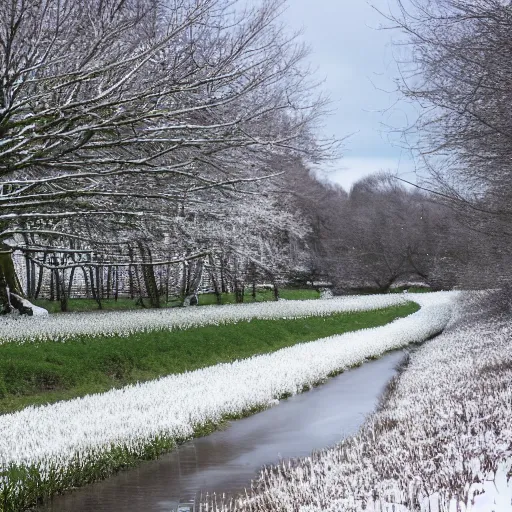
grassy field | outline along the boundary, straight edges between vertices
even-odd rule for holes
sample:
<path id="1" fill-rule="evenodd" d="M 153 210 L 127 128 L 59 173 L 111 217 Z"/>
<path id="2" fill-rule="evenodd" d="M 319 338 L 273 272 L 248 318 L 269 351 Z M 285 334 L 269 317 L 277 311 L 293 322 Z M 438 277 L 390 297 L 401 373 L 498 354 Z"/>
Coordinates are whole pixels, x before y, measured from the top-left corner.
<path id="1" fill-rule="evenodd" d="M 272 352 L 282 348 L 335 334 L 384 325 L 397 318 L 406 316 L 418 310 L 419 306 L 413 302 L 408 304 L 379 310 L 299 319 L 261 320 L 217 326 L 210 326 L 178 331 L 159 331 L 148 333 L 141 332 L 128 337 L 80 338 L 64 343 L 49 342 L 20 344 L 8 343 L 0 346 L 0 413 L 14 411 L 29 405 L 48 403 L 104 391 L 139 381 L 143 381 L 255 355 Z"/>
<path id="2" fill-rule="evenodd" d="M 142 309 L 135 299 L 124 298 L 120 298 L 116 301 L 115 299 L 106 299 L 101 301 L 103 310 L 107 311 L 118 310 L 125 310 Z M 292 300 L 318 299 L 320 295 L 318 291 L 314 289 L 284 289 L 279 292 L 280 297 L 284 299 Z M 69 299 L 68 304 L 68 308 L 70 312 L 81 312 L 94 311 L 99 309 L 98 304 L 94 299 Z M 271 301 L 274 300 L 273 290 L 257 290 L 255 299 L 248 289 L 244 297 L 244 303 Z M 43 299 L 32 301 L 37 306 L 45 308 L 51 313 L 57 313 L 61 312 L 61 307 L 60 302 Z M 215 294 L 209 293 L 199 295 L 199 305 L 207 305 L 218 304 Z M 176 307 L 181 306 L 181 301 L 178 297 L 173 297 L 166 303 L 162 301 L 162 307 Z M 236 303 L 234 293 L 224 293 L 222 296 L 222 304 L 231 304 Z"/>

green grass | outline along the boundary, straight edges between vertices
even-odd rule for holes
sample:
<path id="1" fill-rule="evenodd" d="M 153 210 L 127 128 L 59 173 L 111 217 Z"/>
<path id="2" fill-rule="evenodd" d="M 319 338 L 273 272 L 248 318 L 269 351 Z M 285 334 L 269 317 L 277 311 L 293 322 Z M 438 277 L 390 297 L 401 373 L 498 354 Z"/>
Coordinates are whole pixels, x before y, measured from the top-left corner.
<path id="1" fill-rule="evenodd" d="M 279 291 L 279 297 L 288 300 L 298 300 L 319 299 L 320 293 L 314 289 L 283 289 Z M 245 290 L 244 303 L 261 302 L 271 301 L 274 300 L 274 294 L 273 290 L 266 290 L 257 290 L 256 297 L 252 297 L 252 290 Z M 199 305 L 208 305 L 217 304 L 217 297 L 212 293 L 199 295 Z M 222 296 L 222 304 L 233 304 L 236 302 L 234 293 L 224 293 Z"/>
<path id="2" fill-rule="evenodd" d="M 106 311 L 143 309 L 135 299 L 124 298 L 120 298 L 116 301 L 115 299 L 106 299 L 102 300 L 102 309 Z M 318 291 L 314 289 L 284 289 L 279 292 L 281 298 L 291 300 L 318 299 L 320 295 Z M 98 310 L 98 303 L 92 299 L 69 299 L 68 304 L 68 310 L 71 312 L 85 312 Z M 244 303 L 261 302 L 274 300 L 273 290 L 257 290 L 256 297 L 252 297 L 252 290 L 247 289 L 244 298 Z M 45 299 L 40 299 L 32 301 L 35 305 L 45 308 L 51 313 L 61 313 L 61 306 L 59 301 L 52 301 Z M 217 304 L 217 299 L 214 293 L 199 294 L 199 305 L 208 305 Z M 223 293 L 221 297 L 222 299 L 222 304 L 231 304 L 236 303 L 234 293 Z M 162 307 L 179 307 L 182 303 L 180 299 L 176 297 L 171 297 L 168 303 L 162 302 Z M 146 305 L 149 305 L 149 301 L 145 300 Z"/>
<path id="3" fill-rule="evenodd" d="M 116 302 L 114 299 L 102 300 L 103 309 L 107 311 L 124 310 L 141 309 L 141 307 L 137 305 L 135 300 L 124 298 L 119 298 Z M 98 303 L 92 299 L 69 299 L 68 306 L 70 312 L 86 312 L 99 310 Z M 59 301 L 52 301 L 45 299 L 39 299 L 31 301 L 36 305 L 46 309 L 51 313 L 61 313 L 61 306 Z"/>
<path id="4" fill-rule="evenodd" d="M 320 293 L 318 290 L 310 289 L 284 289 L 279 292 L 280 298 L 288 300 L 297 300 L 320 299 Z M 267 293 L 273 294 L 273 292 L 271 291 Z"/>
<path id="5" fill-rule="evenodd" d="M 65 343 L 49 342 L 20 344 L 8 343 L 0 346 L 0 413 L 10 412 L 31 405 L 48 403 L 104 391 L 139 381 L 151 380 L 166 375 L 184 372 L 224 362 L 229 362 L 254 355 L 272 352 L 282 348 L 332 335 L 386 324 L 396 318 L 407 316 L 420 308 L 414 303 L 379 310 L 299 319 L 255 320 L 217 326 L 209 326 L 177 331 L 166 331 L 140 332 L 127 337 L 107 337 L 101 338 L 81 337 Z"/>

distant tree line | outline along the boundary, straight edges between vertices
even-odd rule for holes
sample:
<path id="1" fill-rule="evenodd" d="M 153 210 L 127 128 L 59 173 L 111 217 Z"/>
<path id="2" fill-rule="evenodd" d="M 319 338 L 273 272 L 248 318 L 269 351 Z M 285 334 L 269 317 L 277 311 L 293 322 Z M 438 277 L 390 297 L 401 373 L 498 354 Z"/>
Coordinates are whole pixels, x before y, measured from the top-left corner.
<path id="1" fill-rule="evenodd" d="M 316 191 L 305 203 L 316 219 L 316 257 L 312 266 L 330 275 L 340 292 L 355 289 L 374 289 L 384 291 L 402 281 L 422 281 L 434 289 L 465 288 L 488 288 L 511 285 L 512 279 L 512 164 L 511 153 L 512 123 L 510 113 L 512 90 L 512 3 L 498 0 L 396 0 L 389 13 L 383 12 L 391 27 L 400 29 L 406 38 L 398 41 L 400 79 L 397 83 L 405 100 L 412 102 L 418 108 L 419 118 L 404 131 L 404 139 L 414 154 L 419 172 L 415 188 L 405 188 L 401 180 L 383 173 L 360 180 L 346 196 L 342 191 L 311 185 Z"/>
<path id="2" fill-rule="evenodd" d="M 481 236 L 466 225 L 464 217 L 438 200 L 436 196 L 404 185 L 391 174 L 380 172 L 356 182 L 348 193 L 339 187 L 322 183 L 310 175 L 305 175 L 296 189 L 296 201 L 311 224 L 309 247 L 311 251 L 308 266 L 311 281 L 322 279 L 331 281 L 337 293 L 348 293 L 358 291 L 386 292 L 397 286 L 418 283 L 436 290 L 449 289 L 466 283 L 466 274 L 473 264 L 482 241 Z"/>

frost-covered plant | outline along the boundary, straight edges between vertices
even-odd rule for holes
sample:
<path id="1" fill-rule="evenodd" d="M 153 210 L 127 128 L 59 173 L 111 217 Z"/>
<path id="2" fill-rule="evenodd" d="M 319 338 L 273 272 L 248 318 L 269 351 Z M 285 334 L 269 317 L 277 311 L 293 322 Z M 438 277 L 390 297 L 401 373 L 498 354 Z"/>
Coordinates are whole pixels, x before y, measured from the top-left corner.
<path id="1" fill-rule="evenodd" d="M 509 284 L 497 289 L 481 291 L 475 291 L 464 294 L 464 298 L 460 302 L 458 308 L 461 313 L 456 315 L 454 325 L 463 325 L 471 321 L 481 322 L 490 318 L 501 319 L 508 317 L 512 314 L 512 288 Z"/>
<path id="2" fill-rule="evenodd" d="M 503 511 L 512 509 L 512 486 L 507 485 L 512 472 L 512 327 L 507 319 L 492 317 L 464 326 L 459 317 L 458 323 L 450 330 L 425 345 L 412 355 L 408 367 L 392 384 L 379 411 L 368 420 L 358 435 L 334 447 L 292 464 L 264 469 L 254 485 L 254 495 L 217 506 L 217 510 L 248 511 L 265 511 L 298 510 L 302 512 L 325 511 L 417 511 Z"/>

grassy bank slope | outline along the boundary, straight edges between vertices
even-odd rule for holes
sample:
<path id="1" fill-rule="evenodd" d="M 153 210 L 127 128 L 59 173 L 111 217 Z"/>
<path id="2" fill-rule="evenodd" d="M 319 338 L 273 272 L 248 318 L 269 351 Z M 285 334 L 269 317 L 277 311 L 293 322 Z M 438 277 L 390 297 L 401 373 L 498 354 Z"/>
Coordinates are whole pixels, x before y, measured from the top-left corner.
<path id="1" fill-rule="evenodd" d="M 300 319 L 256 320 L 234 324 L 196 328 L 179 331 L 140 332 L 128 337 L 78 338 L 66 343 L 51 342 L 23 344 L 8 343 L 0 346 L 0 412 L 4 413 L 20 409 L 29 405 L 48 403 L 104 391 L 139 381 L 151 380 L 162 376 L 186 371 L 278 350 L 282 348 L 336 334 L 384 325 L 395 319 L 409 315 L 420 309 L 416 303 L 409 303 L 405 305 L 370 311 Z"/>

